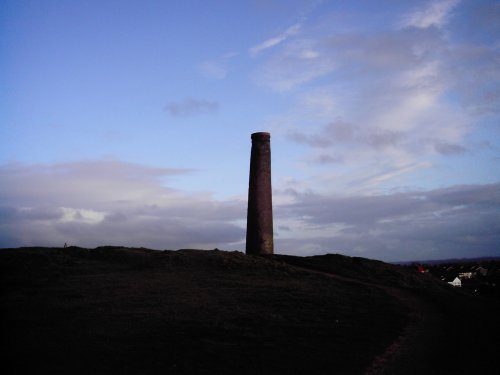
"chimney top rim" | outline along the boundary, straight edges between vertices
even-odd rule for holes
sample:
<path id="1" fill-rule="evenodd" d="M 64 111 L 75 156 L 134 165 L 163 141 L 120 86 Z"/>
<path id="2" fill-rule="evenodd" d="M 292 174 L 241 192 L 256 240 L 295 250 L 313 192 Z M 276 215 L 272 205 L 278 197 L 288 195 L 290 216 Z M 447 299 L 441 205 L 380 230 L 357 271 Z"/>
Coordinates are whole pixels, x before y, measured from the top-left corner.
<path id="1" fill-rule="evenodd" d="M 252 140 L 269 140 L 270 138 L 270 133 L 268 132 L 255 132 L 257 133 L 252 133 L 251 136 Z"/>

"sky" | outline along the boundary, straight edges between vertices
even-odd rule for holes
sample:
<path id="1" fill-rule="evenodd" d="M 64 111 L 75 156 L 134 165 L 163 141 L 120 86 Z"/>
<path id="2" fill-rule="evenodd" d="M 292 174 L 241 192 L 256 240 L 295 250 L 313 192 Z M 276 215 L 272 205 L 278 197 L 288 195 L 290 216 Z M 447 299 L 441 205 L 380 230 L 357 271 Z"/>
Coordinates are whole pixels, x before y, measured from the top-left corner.
<path id="1" fill-rule="evenodd" d="M 271 134 L 275 253 L 305 256 L 334 253 L 391 261 L 500 256 L 500 1 L 473 0 L 387 1 L 270 0 L 212 1 L 110 0 L 3 0 L 0 4 L 0 247 L 77 245 L 85 248 L 107 245 L 170 249 L 189 248 L 244 251 L 251 133 L 265 130 Z"/>

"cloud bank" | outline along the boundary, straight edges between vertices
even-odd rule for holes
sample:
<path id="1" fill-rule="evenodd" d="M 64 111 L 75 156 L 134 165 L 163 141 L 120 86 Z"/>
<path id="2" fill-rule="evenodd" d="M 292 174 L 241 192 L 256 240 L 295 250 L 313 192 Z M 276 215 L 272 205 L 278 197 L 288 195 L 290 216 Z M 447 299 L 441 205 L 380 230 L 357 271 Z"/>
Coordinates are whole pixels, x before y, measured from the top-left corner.
<path id="1" fill-rule="evenodd" d="M 282 238 L 278 242 L 283 249 L 289 248 L 295 254 L 319 254 L 327 252 L 337 252 L 371 258 L 385 259 L 390 261 L 447 258 L 474 257 L 488 255 L 500 255 L 500 184 L 485 185 L 457 186 L 429 191 L 415 191 L 382 195 L 360 196 L 334 196 L 289 192 L 293 197 L 293 202 L 279 206 L 277 210 L 278 219 L 284 222 L 287 229 L 282 235 L 290 236 L 289 232 L 311 233 L 307 238 Z"/>
<path id="2" fill-rule="evenodd" d="M 157 249 L 200 248 L 244 249 L 246 209 L 246 201 L 236 200 L 219 201 L 206 194 L 186 194 L 164 185 L 170 178 L 178 178 L 192 171 L 163 168 L 154 168 L 113 160 L 99 160 L 43 165 L 4 165 L 0 169 L 0 247 L 35 246 L 60 246 L 65 243 L 86 247 L 106 245 L 142 246 Z M 429 191 L 412 191 L 381 195 L 343 195 L 304 193 L 293 190 L 275 191 L 276 252 L 300 255 L 320 254 L 330 252 L 388 260 L 404 260 L 480 256 L 486 254 L 500 254 L 500 184 L 457 186 Z"/>
<path id="3" fill-rule="evenodd" d="M 236 222 L 246 215 L 243 202 L 235 201 L 219 202 L 204 194 L 184 194 L 163 184 L 163 180 L 193 172 L 186 170 L 155 168 L 113 160 L 100 160 L 44 165 L 8 165 L 0 167 L 0 177 L 3 182 L 0 188 L 0 247 L 21 246 L 60 246 L 65 243 L 88 247 L 92 247 L 109 244 L 114 245 L 141 246 L 157 249 L 168 249 L 186 247 L 212 248 L 224 246 L 230 249 L 233 242 L 241 242 L 244 237 L 244 229 Z"/>

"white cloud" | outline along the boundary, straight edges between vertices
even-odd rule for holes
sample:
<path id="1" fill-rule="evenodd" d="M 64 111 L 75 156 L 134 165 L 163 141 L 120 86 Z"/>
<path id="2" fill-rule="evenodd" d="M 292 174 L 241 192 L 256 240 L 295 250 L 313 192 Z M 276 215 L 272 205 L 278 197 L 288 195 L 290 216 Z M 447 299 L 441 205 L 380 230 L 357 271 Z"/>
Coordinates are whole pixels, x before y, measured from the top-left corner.
<path id="1" fill-rule="evenodd" d="M 59 207 L 62 212 L 62 217 L 60 218 L 60 222 L 77 222 L 89 224 L 97 224 L 103 221 L 106 217 L 106 213 L 93 210 L 83 209 L 79 209 L 67 207 Z"/>
<path id="2" fill-rule="evenodd" d="M 458 4 L 460 0 L 441 0 L 437 1 L 430 1 L 426 6 L 409 13 L 404 16 L 400 22 L 399 27 L 408 27 L 427 28 L 432 26 L 441 27 L 445 25 L 451 12 Z"/>
<path id="3" fill-rule="evenodd" d="M 261 52 L 265 50 L 276 46 L 280 44 L 286 40 L 290 37 L 297 34 L 300 30 L 302 26 L 300 23 L 298 23 L 291 26 L 279 35 L 269 39 L 249 49 L 249 52 L 251 56 L 255 57 Z"/>

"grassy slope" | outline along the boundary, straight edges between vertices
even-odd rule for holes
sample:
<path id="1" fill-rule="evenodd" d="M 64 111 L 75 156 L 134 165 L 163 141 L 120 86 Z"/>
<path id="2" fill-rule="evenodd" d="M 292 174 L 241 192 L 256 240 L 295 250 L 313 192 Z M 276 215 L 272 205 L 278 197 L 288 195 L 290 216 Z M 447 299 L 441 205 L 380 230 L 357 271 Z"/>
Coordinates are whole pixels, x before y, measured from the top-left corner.
<path id="1" fill-rule="evenodd" d="M 236 374 L 362 374 L 369 367 L 375 357 L 382 354 L 414 317 L 408 306 L 390 292 L 389 287 L 396 287 L 423 295 L 432 302 L 455 301 L 455 297 L 429 279 L 424 280 L 400 267 L 363 259 L 333 256 L 303 258 L 279 256 L 265 258 L 248 256 L 235 252 L 185 250 L 173 252 L 161 252 L 142 249 L 102 248 L 91 250 L 77 248 L 61 249 L 0 249 L 1 294 L 3 339 L 8 348 L 5 365 L 11 366 L 19 374 L 44 369 L 53 373 L 110 374 Z M 401 364 L 395 363 L 393 369 L 401 368 Z M 341 275 L 337 279 L 327 274 Z"/>
<path id="2" fill-rule="evenodd" d="M 327 273 L 348 279 L 349 278 L 379 286 L 385 290 L 398 292 L 391 294 L 407 303 L 412 311 L 411 317 L 417 321 L 409 326 L 420 331 L 410 333 L 410 339 L 403 342 L 403 346 L 380 373 L 389 374 L 468 374 L 474 373 L 489 374 L 498 374 L 500 367 L 500 358 L 498 354 L 500 331 L 500 301 L 478 297 L 460 289 L 452 288 L 429 275 L 419 275 L 407 268 L 368 259 L 353 257 L 348 257 L 336 254 L 329 254 L 324 256 L 302 257 L 274 256 L 296 266 Z"/>

